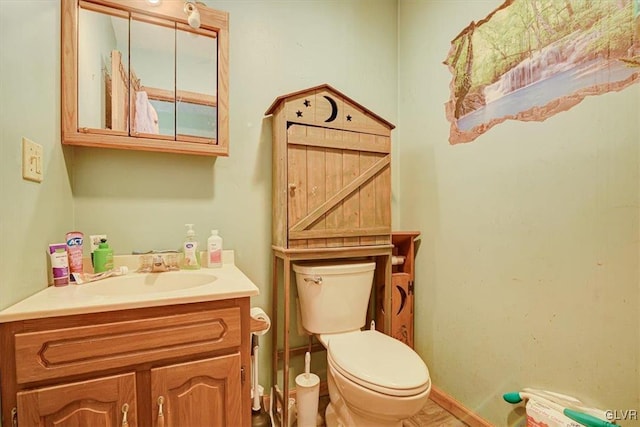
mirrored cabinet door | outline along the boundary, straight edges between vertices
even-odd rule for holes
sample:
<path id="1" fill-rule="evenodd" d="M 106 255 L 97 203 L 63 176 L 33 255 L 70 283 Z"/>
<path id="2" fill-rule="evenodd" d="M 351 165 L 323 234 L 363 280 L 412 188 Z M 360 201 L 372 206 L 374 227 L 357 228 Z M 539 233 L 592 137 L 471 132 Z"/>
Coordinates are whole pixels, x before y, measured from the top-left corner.
<path id="1" fill-rule="evenodd" d="M 208 155 L 228 155 L 228 13 L 208 8 L 200 3 L 194 5 L 200 14 L 200 28 L 189 27 L 183 1 L 163 2 L 154 7 L 141 2 L 130 2 L 122 0 L 62 0 L 63 47 L 62 52 L 63 144 L 140 150 L 175 152 Z"/>
<path id="2" fill-rule="evenodd" d="M 130 112 L 132 127 L 132 135 L 137 136 L 156 137 L 175 141 L 175 66 L 176 62 L 175 47 L 176 32 L 174 23 L 158 21 L 151 23 L 140 19 L 135 16 L 130 20 L 130 47 L 129 51 L 131 64 L 130 71 L 130 87 L 131 101 Z M 151 104 L 154 99 L 163 99 L 163 108 Z"/>
<path id="3" fill-rule="evenodd" d="M 176 35 L 176 132 L 178 140 L 200 142 L 207 143 L 217 139 L 217 76 L 204 70 L 217 68 L 218 41 L 214 34 L 197 33 L 191 32 L 178 28 Z"/>
<path id="4" fill-rule="evenodd" d="M 85 9 L 81 9 L 78 24 L 78 107 L 78 127 L 86 132 L 90 129 L 118 131 L 120 135 L 128 135 L 129 126 L 128 103 L 119 106 L 118 99 L 126 99 L 128 92 L 128 55 L 121 54 L 128 51 L 129 41 L 129 18 L 125 12 L 117 16 Z"/>

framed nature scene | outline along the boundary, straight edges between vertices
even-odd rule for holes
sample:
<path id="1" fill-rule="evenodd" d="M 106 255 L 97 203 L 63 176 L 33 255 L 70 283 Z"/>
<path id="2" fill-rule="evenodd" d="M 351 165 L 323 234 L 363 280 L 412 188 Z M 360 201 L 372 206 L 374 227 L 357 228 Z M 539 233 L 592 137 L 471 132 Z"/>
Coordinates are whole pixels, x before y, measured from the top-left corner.
<path id="1" fill-rule="evenodd" d="M 621 90 L 640 80 L 640 0 L 507 0 L 487 17 L 477 22 L 472 22 L 452 41 L 450 50 L 444 64 L 448 66 L 453 76 L 450 86 L 450 98 L 446 105 L 446 115 L 451 124 L 449 142 L 453 144 L 472 141 L 494 126 L 506 120 L 540 121 L 571 108 L 588 96 Z"/>

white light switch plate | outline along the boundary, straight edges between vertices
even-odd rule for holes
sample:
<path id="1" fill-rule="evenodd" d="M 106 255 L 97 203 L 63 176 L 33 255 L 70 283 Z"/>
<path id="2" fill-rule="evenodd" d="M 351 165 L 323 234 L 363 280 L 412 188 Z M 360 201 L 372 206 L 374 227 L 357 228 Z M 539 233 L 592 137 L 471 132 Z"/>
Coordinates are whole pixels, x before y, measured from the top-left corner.
<path id="1" fill-rule="evenodd" d="M 29 180 L 37 182 L 42 182 L 43 178 L 43 147 L 40 145 L 24 137 L 22 139 L 22 171 L 23 179 Z"/>

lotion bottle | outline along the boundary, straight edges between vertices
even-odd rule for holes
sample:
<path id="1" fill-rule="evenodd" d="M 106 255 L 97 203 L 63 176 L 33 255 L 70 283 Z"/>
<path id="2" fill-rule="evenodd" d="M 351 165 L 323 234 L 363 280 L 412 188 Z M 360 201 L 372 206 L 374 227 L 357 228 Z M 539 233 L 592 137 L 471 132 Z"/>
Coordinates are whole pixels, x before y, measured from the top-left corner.
<path id="1" fill-rule="evenodd" d="M 183 252 L 184 256 L 182 266 L 183 269 L 194 270 L 200 269 L 200 265 L 198 253 L 198 243 L 195 236 L 195 232 L 193 229 L 193 224 L 184 224 L 188 228 L 186 237 L 183 246 Z"/>
<path id="2" fill-rule="evenodd" d="M 99 273 L 107 271 L 113 269 L 113 250 L 109 246 L 106 238 L 102 238 L 97 249 L 94 252 L 94 273 Z"/>
<path id="3" fill-rule="evenodd" d="M 211 230 L 211 235 L 207 241 L 207 268 L 217 268 L 222 267 L 222 254 L 223 240 L 218 234 L 218 230 Z"/>

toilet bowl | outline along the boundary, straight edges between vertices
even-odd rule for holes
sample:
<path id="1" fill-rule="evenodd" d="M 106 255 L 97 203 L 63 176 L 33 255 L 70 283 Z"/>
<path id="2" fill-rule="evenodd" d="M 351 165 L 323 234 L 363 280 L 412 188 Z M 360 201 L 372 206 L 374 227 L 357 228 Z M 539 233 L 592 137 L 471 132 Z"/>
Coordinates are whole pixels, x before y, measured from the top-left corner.
<path id="1" fill-rule="evenodd" d="M 362 426 L 400 426 L 403 420 L 414 415 L 422 409 L 426 403 L 431 389 L 431 383 L 427 367 L 417 354 L 402 342 L 374 330 L 367 330 L 327 336 L 323 335 L 318 337 L 327 349 L 328 383 L 331 403 L 328 411 L 334 411 L 336 415 L 333 421 L 331 414 L 327 416 L 327 425 Z"/>
<path id="2" fill-rule="evenodd" d="M 401 426 L 403 420 L 416 414 L 426 404 L 431 388 L 431 383 L 427 366 L 411 348 L 398 340 L 374 330 L 359 330 L 364 324 L 373 278 L 374 263 L 293 264 L 300 301 L 302 326 L 308 333 L 316 335 L 327 350 L 327 378 L 330 398 L 325 417 L 327 427 L 342 426 Z"/>

